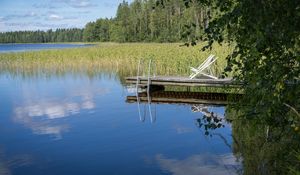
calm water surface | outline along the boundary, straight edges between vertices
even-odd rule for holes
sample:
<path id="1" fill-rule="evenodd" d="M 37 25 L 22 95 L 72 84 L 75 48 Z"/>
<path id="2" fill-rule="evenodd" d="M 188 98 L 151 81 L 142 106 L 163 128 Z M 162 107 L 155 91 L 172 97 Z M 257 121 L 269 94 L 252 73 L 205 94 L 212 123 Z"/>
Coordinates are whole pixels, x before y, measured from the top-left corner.
<path id="1" fill-rule="evenodd" d="M 225 123 L 225 127 L 212 131 L 211 136 L 206 136 L 203 128 L 199 128 L 196 121 L 203 117 L 203 113 L 191 112 L 191 105 L 182 105 L 152 104 L 152 111 L 157 121 L 150 123 L 148 107 L 141 104 L 142 115 L 146 114 L 145 121 L 140 121 L 136 104 L 126 104 L 126 97 L 129 93 L 127 89 L 121 85 L 117 77 L 113 75 L 102 74 L 97 77 L 91 78 L 85 75 L 75 74 L 68 74 L 60 77 L 56 76 L 25 77 L 7 74 L 0 74 L 0 174 L 26 175 L 36 175 L 83 174 L 87 175 L 112 174 L 138 175 L 145 174 L 153 175 L 158 174 L 190 175 L 209 174 L 217 175 L 236 174 L 242 167 L 232 152 L 231 143 L 232 145 L 231 126 Z M 224 116 L 225 107 L 210 107 L 209 110 Z"/>
<path id="2" fill-rule="evenodd" d="M 59 49 L 70 48 L 83 47 L 87 47 L 92 45 L 90 44 L 58 44 L 54 43 L 56 44 L 0 44 L 0 53 L 15 52 L 33 51 L 51 49 Z"/>

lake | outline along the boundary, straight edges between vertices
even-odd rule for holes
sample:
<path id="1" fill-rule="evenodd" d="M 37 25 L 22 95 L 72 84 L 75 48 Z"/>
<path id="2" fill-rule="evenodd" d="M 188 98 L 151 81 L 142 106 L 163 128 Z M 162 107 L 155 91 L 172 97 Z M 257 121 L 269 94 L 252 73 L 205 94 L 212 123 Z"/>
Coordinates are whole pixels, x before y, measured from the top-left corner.
<path id="1" fill-rule="evenodd" d="M 155 58 L 152 73 L 159 75 L 188 75 L 189 71 L 185 69 L 200 62 L 195 59 L 196 47 L 192 53 L 189 48 L 180 48 L 175 44 L 112 44 L 103 43 L 94 47 L 64 50 L 9 54 L 0 54 L 0 175 L 47 174 L 51 175 L 70 174 L 126 174 L 184 175 L 207 174 L 219 175 L 236 174 L 288 174 L 292 169 L 295 173 L 299 168 L 296 156 L 300 146 L 300 131 L 288 120 L 296 116 L 289 112 L 274 116 L 257 115 L 254 109 L 236 103 L 240 99 L 230 95 L 222 96 L 216 92 L 237 92 L 224 89 L 167 87 L 163 90 L 151 92 L 149 98 L 145 92 L 140 89 L 138 94 L 135 87 L 126 87 L 125 77 L 137 75 L 137 60 L 142 57 L 140 75 L 146 75 L 149 58 Z M 186 61 L 189 56 L 194 57 L 194 62 Z M 215 92 L 210 95 L 199 91 Z M 180 54 L 187 57 L 181 58 Z"/>
<path id="2" fill-rule="evenodd" d="M 31 44 L 15 44 L 11 43 L 13 44 L 0 44 L 0 53 L 15 52 L 33 51 L 43 50 L 52 49 L 58 49 L 71 48 L 75 48 L 92 46 L 92 44 L 56 44 L 58 43 L 52 44 Z"/>
<path id="3" fill-rule="evenodd" d="M 126 103 L 126 96 L 135 94 L 134 89 L 123 86 L 118 75 L 113 73 L 100 73 L 96 76 L 90 77 L 85 74 L 79 74 L 68 73 L 63 75 L 39 76 L 25 76 L 6 73 L 0 74 L 0 158 L 0 174 L 7 174 L 20 175 L 27 174 L 34 175 L 83 174 L 87 175 L 106 174 L 123 174 L 127 175 L 138 174 L 190 175 L 209 174 L 217 175 L 238 174 L 242 172 L 241 160 L 237 158 L 233 152 L 232 146 L 233 142 L 231 124 L 223 120 L 222 124 L 224 126 L 214 130 L 207 130 L 199 124 L 205 117 L 203 113 L 193 110 L 197 106 L 203 108 L 207 111 L 223 116 L 226 112 L 225 106 L 177 104 L 150 104 L 151 118 L 149 111 L 149 104 Z"/>

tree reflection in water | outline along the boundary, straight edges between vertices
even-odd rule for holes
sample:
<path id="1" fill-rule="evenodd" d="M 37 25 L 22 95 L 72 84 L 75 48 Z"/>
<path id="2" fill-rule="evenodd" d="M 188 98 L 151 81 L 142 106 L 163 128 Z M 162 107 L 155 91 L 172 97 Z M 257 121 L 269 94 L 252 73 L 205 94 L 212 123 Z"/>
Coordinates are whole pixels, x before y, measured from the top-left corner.
<path id="1" fill-rule="evenodd" d="M 299 170 L 300 167 L 299 160 L 296 159 L 295 152 L 296 150 L 299 151 L 300 145 L 300 136 L 289 125 L 285 124 L 274 126 L 268 125 L 256 120 L 242 119 L 237 113 L 232 111 L 226 113 L 232 115 L 229 117 L 235 118 L 232 122 L 232 135 L 234 140 L 233 145 L 233 151 L 235 155 L 243 158 L 244 174 L 287 174 L 290 170 L 290 168 L 294 167 Z"/>
<path id="2" fill-rule="evenodd" d="M 295 118 L 292 113 L 282 113 L 282 117 L 274 117 L 275 122 L 268 122 L 264 116 L 248 118 L 247 112 L 243 112 L 244 107 L 240 106 L 239 110 L 231 105 L 227 105 L 226 108 L 225 116 L 220 115 L 210 110 L 207 103 L 206 105 L 195 104 L 190 108 L 194 112 L 199 112 L 203 114 L 195 120 L 196 126 L 204 130 L 204 135 L 212 137 L 217 136 L 231 149 L 238 160 L 242 160 L 243 167 L 242 174 L 248 175 L 256 174 L 260 175 L 271 174 L 295 174 L 300 172 L 300 158 L 299 154 L 300 148 L 300 134 L 295 128 L 291 127 L 294 120 L 285 120 L 291 118 Z M 232 136 L 233 142 L 231 145 L 221 133 L 216 133 L 215 131 L 224 127 L 226 123 L 230 123 L 232 128 Z M 176 102 L 175 97 L 168 97 L 167 100 L 173 103 L 182 103 L 185 101 L 181 98 Z M 158 100 L 161 99 L 155 96 L 150 98 L 156 99 L 155 103 L 166 103 L 166 97 L 163 102 Z M 189 97 L 191 101 L 195 101 L 194 94 L 193 97 Z M 127 101 L 134 102 L 132 99 L 128 98 Z M 196 100 L 202 100 L 197 98 Z"/>
<path id="3" fill-rule="evenodd" d="M 261 175 L 270 174 L 289 174 L 295 174 L 299 173 L 300 167 L 300 158 L 297 154 L 299 155 L 300 141 L 300 135 L 289 125 L 283 125 L 271 126 L 256 120 L 243 119 L 240 114 L 239 114 L 228 106 L 226 112 L 226 117 L 221 117 L 217 114 L 209 111 L 204 106 L 193 106 L 191 111 L 204 113 L 202 117 L 196 119 L 196 125 L 200 128 L 204 129 L 206 136 L 219 136 L 228 147 L 232 149 L 235 156 L 240 160 L 242 160 L 243 168 L 243 174 L 248 175 L 257 174 Z M 232 133 L 233 143 L 231 146 L 221 134 L 215 133 L 215 131 L 220 128 L 225 127 L 224 122 L 230 122 L 232 127 Z"/>
<path id="4" fill-rule="evenodd" d="M 212 134 L 208 131 L 210 131 L 214 130 L 218 128 L 225 127 L 225 126 L 223 123 L 224 117 L 220 116 L 221 115 L 214 113 L 212 110 L 211 112 L 209 111 L 207 106 L 201 105 L 193 105 L 191 109 L 192 109 L 193 112 L 200 112 L 203 114 L 202 118 L 197 118 L 196 121 L 196 125 L 200 128 L 204 128 L 205 130 L 205 135 L 209 135 L 212 136 Z"/>

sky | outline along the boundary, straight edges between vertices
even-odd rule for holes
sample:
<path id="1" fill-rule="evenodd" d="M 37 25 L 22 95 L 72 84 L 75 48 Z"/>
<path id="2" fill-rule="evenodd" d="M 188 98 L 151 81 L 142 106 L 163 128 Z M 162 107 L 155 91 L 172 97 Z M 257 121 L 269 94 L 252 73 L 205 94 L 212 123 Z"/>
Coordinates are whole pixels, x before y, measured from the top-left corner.
<path id="1" fill-rule="evenodd" d="M 118 5 L 124 0 L 0 0 L 0 32 L 27 30 L 44 30 L 62 28 L 83 28 L 87 22 L 94 21 L 99 18 L 110 18 L 115 16 Z M 127 2 L 131 2 L 133 0 L 127 0 Z"/>

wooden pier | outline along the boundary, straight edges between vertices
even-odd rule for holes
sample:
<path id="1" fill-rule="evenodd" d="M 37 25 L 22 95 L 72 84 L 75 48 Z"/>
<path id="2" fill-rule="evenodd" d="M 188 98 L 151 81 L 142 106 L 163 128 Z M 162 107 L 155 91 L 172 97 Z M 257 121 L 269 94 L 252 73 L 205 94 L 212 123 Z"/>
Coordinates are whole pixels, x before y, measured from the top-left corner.
<path id="1" fill-rule="evenodd" d="M 171 76 L 155 76 L 147 77 L 141 76 L 138 76 L 134 77 L 127 77 L 126 79 L 126 83 L 129 84 L 147 87 L 148 85 L 151 86 L 175 86 L 196 87 L 237 87 L 235 88 L 241 87 L 242 84 L 238 83 L 235 83 L 232 78 L 218 79 L 210 79 L 206 78 L 190 79 L 189 77 Z"/>

